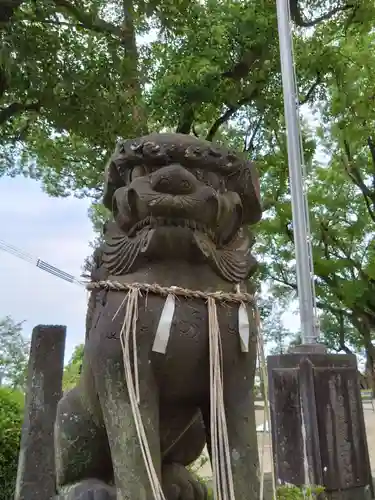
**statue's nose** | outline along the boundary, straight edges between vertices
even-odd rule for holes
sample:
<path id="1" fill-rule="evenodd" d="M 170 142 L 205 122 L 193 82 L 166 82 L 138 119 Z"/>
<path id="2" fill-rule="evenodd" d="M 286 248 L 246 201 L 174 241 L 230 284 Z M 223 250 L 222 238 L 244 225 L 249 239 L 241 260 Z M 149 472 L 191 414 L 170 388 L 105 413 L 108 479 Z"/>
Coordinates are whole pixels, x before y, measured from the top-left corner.
<path id="1" fill-rule="evenodd" d="M 191 194 L 196 190 L 198 181 L 194 175 L 180 165 L 169 165 L 158 170 L 151 175 L 151 185 L 154 190 L 161 193 L 176 195 Z"/>

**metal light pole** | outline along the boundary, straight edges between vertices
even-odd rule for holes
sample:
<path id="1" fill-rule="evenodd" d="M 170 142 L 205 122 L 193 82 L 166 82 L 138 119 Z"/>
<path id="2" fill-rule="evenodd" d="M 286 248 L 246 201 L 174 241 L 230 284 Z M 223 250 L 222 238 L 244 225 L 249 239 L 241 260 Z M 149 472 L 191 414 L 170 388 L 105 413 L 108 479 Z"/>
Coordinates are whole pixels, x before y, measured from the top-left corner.
<path id="1" fill-rule="evenodd" d="M 287 141 L 293 223 L 299 304 L 300 308 L 301 331 L 304 344 L 315 343 L 318 336 L 318 325 L 316 315 L 313 268 L 307 198 L 305 191 L 303 170 L 304 166 L 298 106 L 298 94 L 295 76 L 289 0 L 277 0 L 277 13 L 282 77 L 284 100 L 284 106 L 287 135 Z"/>

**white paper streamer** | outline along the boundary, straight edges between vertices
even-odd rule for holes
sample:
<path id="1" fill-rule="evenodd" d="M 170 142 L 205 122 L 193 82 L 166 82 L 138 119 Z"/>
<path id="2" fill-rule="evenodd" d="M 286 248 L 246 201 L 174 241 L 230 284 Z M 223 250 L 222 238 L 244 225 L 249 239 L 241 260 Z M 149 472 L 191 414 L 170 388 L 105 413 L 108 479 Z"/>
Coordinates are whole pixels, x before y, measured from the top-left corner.
<path id="1" fill-rule="evenodd" d="M 174 314 L 175 306 L 175 297 L 173 294 L 169 294 L 165 302 L 161 315 L 156 333 L 152 350 L 165 355 L 170 335 L 171 326 Z"/>
<path id="2" fill-rule="evenodd" d="M 249 348 L 250 328 L 248 314 L 246 306 L 242 302 L 239 307 L 238 314 L 239 336 L 240 336 L 241 352 L 249 352 Z"/>

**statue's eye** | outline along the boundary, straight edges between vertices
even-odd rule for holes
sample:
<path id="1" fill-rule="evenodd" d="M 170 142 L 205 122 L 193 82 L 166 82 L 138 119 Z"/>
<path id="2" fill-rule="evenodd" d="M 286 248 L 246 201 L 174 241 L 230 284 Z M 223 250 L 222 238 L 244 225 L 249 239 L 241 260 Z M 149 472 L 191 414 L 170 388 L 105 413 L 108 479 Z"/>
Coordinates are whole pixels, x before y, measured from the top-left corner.
<path id="1" fill-rule="evenodd" d="M 196 178 L 200 181 L 216 190 L 220 190 L 220 181 L 218 176 L 216 173 L 197 169 L 195 172 Z"/>
<path id="2" fill-rule="evenodd" d="M 197 179 L 198 180 L 202 182 L 204 182 L 205 181 L 204 176 L 204 172 L 202 170 L 198 169 L 196 169 L 194 173 Z"/>
<path id="3" fill-rule="evenodd" d="M 206 181 L 207 184 L 217 191 L 219 191 L 220 187 L 220 182 L 219 178 L 217 174 L 213 172 L 207 172 Z"/>
<path id="4" fill-rule="evenodd" d="M 211 187 L 217 191 L 220 191 L 221 185 L 221 181 L 216 173 L 200 169 L 196 169 L 195 168 L 194 173 L 197 179 L 198 180 L 203 183 Z"/>

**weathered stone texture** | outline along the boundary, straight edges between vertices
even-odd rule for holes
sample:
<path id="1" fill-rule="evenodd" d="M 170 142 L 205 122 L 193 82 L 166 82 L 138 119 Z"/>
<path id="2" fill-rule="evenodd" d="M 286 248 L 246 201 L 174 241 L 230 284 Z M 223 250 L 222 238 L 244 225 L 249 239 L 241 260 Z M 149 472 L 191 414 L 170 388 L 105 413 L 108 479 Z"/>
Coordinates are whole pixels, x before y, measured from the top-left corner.
<path id="1" fill-rule="evenodd" d="M 369 492 L 372 482 L 363 412 L 357 373 L 357 365 L 355 356 L 326 354 L 300 349 L 298 353 L 293 353 L 280 356 L 269 356 L 268 361 L 270 401 L 271 409 L 272 435 L 276 479 L 282 483 L 302 484 L 316 484 L 325 486 L 329 498 L 333 500 L 339 499 L 363 500 L 370 497 Z"/>
<path id="2" fill-rule="evenodd" d="M 62 383 L 66 330 L 66 326 L 50 326 L 40 325 L 35 327 L 32 334 L 25 408 L 25 415 L 22 433 L 15 500 L 49 500 L 55 495 L 55 467 L 53 433 L 57 404 L 62 395 Z"/>

